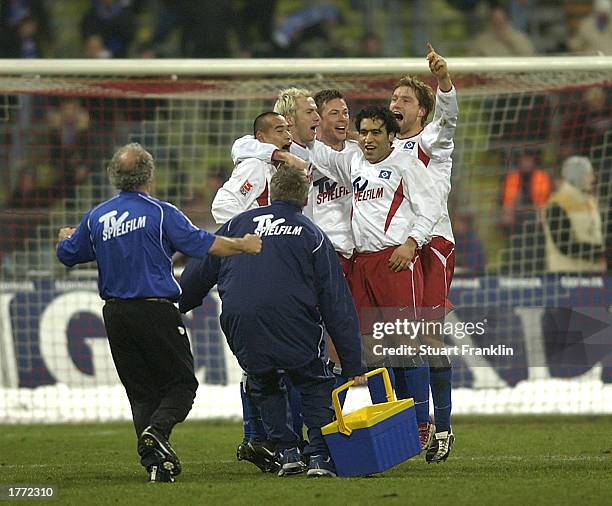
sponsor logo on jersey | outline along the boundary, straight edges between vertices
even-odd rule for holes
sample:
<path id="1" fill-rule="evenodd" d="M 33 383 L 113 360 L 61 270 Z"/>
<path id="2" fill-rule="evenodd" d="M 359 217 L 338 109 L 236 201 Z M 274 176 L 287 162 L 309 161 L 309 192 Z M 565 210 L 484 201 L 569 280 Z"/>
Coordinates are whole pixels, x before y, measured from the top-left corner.
<path id="1" fill-rule="evenodd" d="M 286 225 L 282 225 L 286 222 L 285 218 L 274 219 L 274 214 L 267 214 L 254 217 L 253 220 L 257 225 L 254 231 L 255 234 L 261 236 L 290 235 L 301 235 L 303 228 L 302 226 Z"/>
<path id="2" fill-rule="evenodd" d="M 415 141 L 409 140 L 411 141 L 407 141 L 404 145 L 403 148 L 408 150 L 409 149 L 413 149 L 416 143 L 416 141 Z"/>
<path id="3" fill-rule="evenodd" d="M 240 191 L 240 192 L 243 196 L 247 196 L 247 194 L 253 189 L 253 185 L 248 180 L 241 186 Z"/>
<path id="4" fill-rule="evenodd" d="M 317 189 L 317 195 L 316 204 L 322 204 L 335 200 L 350 194 L 349 190 L 344 186 L 332 181 L 329 178 L 325 177 L 314 182 L 313 184 Z"/>
<path id="5" fill-rule="evenodd" d="M 384 194 L 384 187 L 379 187 L 377 188 L 372 188 L 362 191 L 354 193 L 354 201 L 357 202 L 382 198 Z"/>
<path id="6" fill-rule="evenodd" d="M 138 229 L 144 228 L 146 224 L 146 216 L 142 216 L 128 220 L 129 212 L 125 211 L 119 218 L 115 218 L 119 211 L 115 210 L 112 210 L 99 218 L 99 223 L 103 223 L 102 241 L 121 236 Z"/>
<path id="7" fill-rule="evenodd" d="M 385 169 L 381 169 L 378 177 L 382 179 L 388 180 L 391 178 L 392 172 L 389 170 Z"/>
<path id="8" fill-rule="evenodd" d="M 367 188 L 368 184 L 368 180 L 362 180 L 361 176 L 360 176 L 353 180 L 352 184 L 353 188 L 353 191 L 356 195 L 356 193 L 364 191 Z"/>

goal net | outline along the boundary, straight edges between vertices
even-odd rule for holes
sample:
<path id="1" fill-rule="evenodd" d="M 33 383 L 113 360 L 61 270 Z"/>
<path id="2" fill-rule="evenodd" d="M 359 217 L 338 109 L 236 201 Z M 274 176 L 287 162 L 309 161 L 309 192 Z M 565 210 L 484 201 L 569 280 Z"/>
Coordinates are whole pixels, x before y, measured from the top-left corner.
<path id="1" fill-rule="evenodd" d="M 237 62 L 217 70 L 212 62 L 91 62 L 68 73 L 61 62 L 46 61 L 44 69 L 25 61 L 0 70 L 0 345 L 0 423 L 130 419 L 129 405 L 114 370 L 101 317 L 102 302 L 97 293 L 95 263 L 66 270 L 54 257 L 58 228 L 78 223 L 85 210 L 114 194 L 104 170 L 116 147 L 138 141 L 153 154 L 157 165 L 155 195 L 182 208 L 198 226 L 215 230 L 210 210 L 213 195 L 231 172 L 230 147 L 234 139 L 250 132 L 256 115 L 272 108 L 279 89 L 297 85 L 313 91 L 335 87 L 346 95 L 352 117 L 366 104 L 388 105 L 395 81 L 408 72 L 436 86 L 423 63 L 415 60 L 357 60 L 340 62 Z M 607 272 L 612 221 L 612 59 L 549 59 L 513 66 L 504 60 L 449 61 L 461 109 L 456 133 L 450 210 L 457 242 L 457 269 L 450 296 L 457 308 L 448 318 L 455 330 L 448 335 L 449 345 L 468 345 L 470 351 L 453 356 L 455 389 L 453 401 L 454 413 L 598 413 L 612 410 L 612 334 L 609 311 L 612 300 L 612 281 Z M 238 388 L 240 372 L 219 328 L 220 300 L 213 292 L 202 307 L 186 315 L 200 387 L 191 417 L 228 417 L 240 415 Z M 552 196 L 562 186 L 561 169 L 564 160 L 573 155 L 588 157 L 597 178 L 590 203 L 600 217 L 589 252 L 575 250 L 573 235 L 555 235 L 557 250 L 592 265 L 579 273 L 552 273 L 547 257 L 547 220 Z M 467 322 L 485 322 L 484 334 L 456 332 Z M 349 394 L 349 404 L 367 402 L 364 388 Z M 502 352 L 483 355 L 473 351 L 486 348 Z"/>

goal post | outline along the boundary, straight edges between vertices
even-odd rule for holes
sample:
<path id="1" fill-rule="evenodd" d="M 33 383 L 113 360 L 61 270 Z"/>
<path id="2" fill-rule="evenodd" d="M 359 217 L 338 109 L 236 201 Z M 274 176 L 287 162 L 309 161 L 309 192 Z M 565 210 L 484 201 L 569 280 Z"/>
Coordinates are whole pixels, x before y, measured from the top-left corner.
<path id="1" fill-rule="evenodd" d="M 314 91 L 334 87 L 345 93 L 352 117 L 366 104 L 388 105 L 394 84 L 403 74 L 415 74 L 435 87 L 425 59 L 178 60 L 0 60 L 0 361 L 0 423 L 130 419 L 129 406 L 115 373 L 105 337 L 94 264 L 67 270 L 53 256 L 58 227 L 77 223 L 87 209 L 113 194 L 104 170 L 115 149 L 129 142 L 141 142 L 154 156 L 157 167 L 155 195 L 181 207 L 197 225 L 215 230 L 209 207 L 215 192 L 231 172 L 230 146 L 235 138 L 251 132 L 253 119 L 264 110 L 271 110 L 279 90 L 294 85 Z M 457 240 L 457 269 L 450 296 L 457 308 L 449 317 L 451 343 L 476 349 L 492 345 L 514 349 L 512 357 L 462 355 L 455 358 L 453 410 L 458 413 L 598 413 L 612 410 L 612 334 L 608 309 L 612 302 L 612 279 L 606 270 L 568 275 L 551 274 L 546 263 L 546 241 L 543 224 L 548 195 L 533 205 L 531 181 L 533 168 L 550 182 L 550 192 L 559 186 L 562 162 L 572 155 L 588 157 L 597 179 L 594 192 L 607 259 L 612 238 L 612 57 L 536 57 L 532 58 L 449 58 L 449 69 L 458 92 L 459 110 L 449 206 Z M 220 299 L 213 292 L 203 306 L 186 316 L 200 387 L 191 417 L 237 417 L 241 411 L 237 382 L 240 372 L 219 328 Z M 463 324 L 487 319 L 485 335 L 459 336 Z M 351 402 L 366 402 L 365 394 L 357 390 Z M 528 174 L 517 184 L 508 174 Z"/>

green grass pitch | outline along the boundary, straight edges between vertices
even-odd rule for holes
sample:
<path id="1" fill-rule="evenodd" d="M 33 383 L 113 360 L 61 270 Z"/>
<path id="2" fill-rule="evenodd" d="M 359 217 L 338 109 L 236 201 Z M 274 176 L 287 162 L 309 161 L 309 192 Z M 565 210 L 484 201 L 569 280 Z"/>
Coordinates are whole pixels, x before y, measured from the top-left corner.
<path id="1" fill-rule="evenodd" d="M 183 463 L 183 472 L 174 484 L 148 484 L 135 454 L 135 437 L 131 425 L 125 423 L 69 425 L 0 426 L 0 485 L 19 484 L 55 485 L 59 497 L 54 503 L 88 505 L 92 504 L 251 505 L 366 505 L 371 506 L 400 504 L 457 506 L 463 504 L 576 505 L 609 504 L 612 469 L 612 416 L 561 416 L 495 417 L 455 417 L 456 447 L 447 463 L 427 465 L 421 455 L 376 477 L 355 479 L 307 479 L 304 475 L 282 478 L 262 473 L 251 464 L 235 461 L 235 448 L 241 436 L 241 426 L 233 422 L 187 422 L 176 427 L 172 442 Z"/>

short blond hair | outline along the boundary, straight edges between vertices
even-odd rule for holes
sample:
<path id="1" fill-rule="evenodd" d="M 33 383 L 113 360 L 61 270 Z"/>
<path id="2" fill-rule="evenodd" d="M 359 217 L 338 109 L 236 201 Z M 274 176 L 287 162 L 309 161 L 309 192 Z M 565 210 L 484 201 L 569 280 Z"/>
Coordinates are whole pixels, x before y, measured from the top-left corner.
<path id="1" fill-rule="evenodd" d="M 285 117 L 295 118 L 297 111 L 297 102 L 300 97 L 309 98 L 313 96 L 308 89 L 293 87 L 283 90 L 281 90 L 279 94 L 273 110 Z"/>

